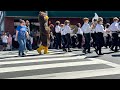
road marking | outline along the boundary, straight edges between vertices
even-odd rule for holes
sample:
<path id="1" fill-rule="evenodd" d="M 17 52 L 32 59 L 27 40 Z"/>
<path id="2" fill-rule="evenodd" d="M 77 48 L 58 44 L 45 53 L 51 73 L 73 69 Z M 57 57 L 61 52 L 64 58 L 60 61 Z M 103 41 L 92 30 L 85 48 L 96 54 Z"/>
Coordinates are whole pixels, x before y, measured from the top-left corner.
<path id="1" fill-rule="evenodd" d="M 86 58 L 93 61 L 97 61 L 101 63 L 105 64 L 109 66 L 116 67 L 114 68 L 120 67 L 120 65 L 118 64 L 107 61 L 101 59 L 93 58 Z"/>
<path id="2" fill-rule="evenodd" d="M 118 68 L 112 68 L 106 69 L 92 70 L 80 71 L 66 72 L 59 73 L 47 74 L 41 75 L 27 76 L 22 77 L 8 78 L 11 79 L 77 79 L 78 77 L 78 79 L 82 78 L 86 78 L 100 76 L 111 75 L 120 74 L 120 67 Z"/>
<path id="3" fill-rule="evenodd" d="M 0 59 L 0 61 L 9 60 L 13 60 L 13 59 L 17 60 L 24 59 L 31 59 L 42 58 L 46 58 L 57 57 L 61 56 L 59 57 L 66 56 L 70 56 L 75 55 L 77 54 L 70 53 L 67 53 L 63 54 L 51 55 L 50 54 L 46 55 L 33 56 L 25 57 L 18 57 L 8 58 Z"/>
<path id="4" fill-rule="evenodd" d="M 72 62 L 60 63 L 52 64 L 38 65 L 24 66 L 14 67 L 0 68 L 0 73 L 13 72 L 20 71 L 31 70 L 44 69 L 54 68 L 63 67 L 77 66 L 87 65 L 100 64 L 102 64 L 100 62 L 96 61 L 81 61 L 79 62 Z"/>
<path id="5" fill-rule="evenodd" d="M 66 60 L 70 61 L 68 60 L 80 59 L 84 59 L 86 57 L 82 56 L 77 56 L 73 57 L 64 57 L 60 58 L 62 57 L 58 58 L 52 58 L 42 59 L 38 59 L 24 60 L 14 61 L 10 61 L 0 62 L 0 65 L 12 64 L 16 64 L 29 63 L 37 63 L 49 61 L 60 61 L 58 60 L 62 61 Z M 71 56 L 73 54 L 67 54 L 69 55 L 66 54 L 65 56 Z M 14 58 L 15 60 L 17 59 L 15 58 Z M 39 58 L 41 57 L 36 57 Z M 61 56 L 60 54 L 59 56 Z M 56 55 L 55 57 L 57 57 Z M 24 59 L 25 59 L 25 58 L 24 57 Z"/>

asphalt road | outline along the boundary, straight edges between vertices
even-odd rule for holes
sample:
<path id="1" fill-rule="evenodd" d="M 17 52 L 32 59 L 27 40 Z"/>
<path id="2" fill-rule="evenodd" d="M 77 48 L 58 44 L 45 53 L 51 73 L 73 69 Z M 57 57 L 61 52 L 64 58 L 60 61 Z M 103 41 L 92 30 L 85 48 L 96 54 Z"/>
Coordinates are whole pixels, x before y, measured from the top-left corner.
<path id="1" fill-rule="evenodd" d="M 35 51 L 30 51 L 27 53 L 27 57 L 18 57 L 18 51 L 8 51 L 0 52 L 0 79 L 120 79 L 120 52 L 115 53 L 112 51 L 111 51 L 108 49 L 103 48 L 102 51 L 105 54 L 101 56 L 96 55 L 96 54 L 94 51 L 94 49 L 91 49 L 92 53 L 84 55 L 81 49 L 76 49 L 78 48 L 72 50 L 74 51 L 66 53 L 61 50 L 50 49 L 49 52 L 49 54 L 45 55 L 37 55 L 39 54 Z"/>

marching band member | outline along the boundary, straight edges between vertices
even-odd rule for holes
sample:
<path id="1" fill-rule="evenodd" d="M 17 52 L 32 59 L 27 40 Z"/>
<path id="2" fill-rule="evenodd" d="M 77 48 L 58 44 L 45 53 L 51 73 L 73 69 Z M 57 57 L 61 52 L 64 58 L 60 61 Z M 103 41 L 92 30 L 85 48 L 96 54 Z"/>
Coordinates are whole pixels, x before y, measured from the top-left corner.
<path id="1" fill-rule="evenodd" d="M 104 38 L 105 44 L 106 49 L 109 45 L 110 48 L 111 44 L 110 42 L 111 40 L 111 33 L 109 29 L 110 24 L 108 22 L 105 26 Z"/>
<path id="2" fill-rule="evenodd" d="M 81 24 L 79 23 L 78 22 L 77 27 L 78 29 L 77 34 L 79 45 L 78 43 L 78 48 L 81 48 L 82 46 L 82 42 L 83 32 L 81 28 Z"/>
<path id="3" fill-rule="evenodd" d="M 61 30 L 60 32 L 61 28 L 60 25 L 60 21 L 56 21 L 55 34 L 56 32 L 56 49 L 59 49 L 57 48 L 61 49 Z"/>
<path id="4" fill-rule="evenodd" d="M 104 32 L 103 22 L 103 18 L 101 17 L 98 18 L 98 23 L 95 29 L 96 35 L 96 41 L 97 49 L 94 51 L 99 55 L 103 55 L 103 52 L 102 54 L 101 50 L 104 44 L 103 32 L 104 34 L 105 30 Z M 98 52 L 99 50 L 99 54 Z"/>
<path id="5" fill-rule="evenodd" d="M 113 19 L 114 22 L 110 25 L 109 29 L 111 30 L 112 36 L 112 43 L 111 50 L 117 52 L 118 50 L 118 33 L 119 29 L 118 24 L 119 19 L 116 17 L 114 18 Z M 114 48 L 115 46 L 115 50 Z"/>
<path id="6" fill-rule="evenodd" d="M 64 24 L 59 25 L 61 26 L 61 37 L 62 43 L 63 47 L 62 45 L 63 51 L 64 51 L 68 52 L 67 51 L 65 48 L 66 42 L 65 33 Z"/>
<path id="7" fill-rule="evenodd" d="M 71 36 L 70 35 L 72 31 L 69 25 L 70 25 L 70 21 L 69 20 L 65 20 L 64 25 L 65 23 L 65 28 L 64 26 L 66 40 L 67 41 L 66 48 L 68 48 L 68 52 L 72 52 L 70 48 L 71 42 Z"/>
<path id="8" fill-rule="evenodd" d="M 93 43 L 91 43 L 94 48 L 96 48 L 95 40 L 96 42 L 95 38 L 96 32 L 95 33 L 95 28 L 97 24 L 97 19 L 94 19 L 92 23 L 93 27 L 91 31 L 91 36 L 93 41 L 91 42 Z"/>
<path id="9" fill-rule="evenodd" d="M 85 41 L 85 46 L 83 52 L 84 53 L 86 54 L 86 52 L 87 48 L 89 50 L 87 52 L 90 53 L 91 53 L 90 50 L 90 43 L 91 37 L 90 32 L 91 34 L 91 29 L 92 29 L 89 24 L 88 25 L 89 19 L 87 18 L 85 18 L 83 19 L 84 23 L 81 29 L 82 29 L 83 33 L 84 33 Z"/>

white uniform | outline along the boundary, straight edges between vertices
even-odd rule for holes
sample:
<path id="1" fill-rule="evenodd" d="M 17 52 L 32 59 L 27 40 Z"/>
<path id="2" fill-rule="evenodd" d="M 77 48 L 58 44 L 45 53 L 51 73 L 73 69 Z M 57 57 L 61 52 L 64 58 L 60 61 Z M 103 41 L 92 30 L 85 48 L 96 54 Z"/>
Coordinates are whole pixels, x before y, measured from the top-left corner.
<path id="1" fill-rule="evenodd" d="M 8 43 L 7 38 L 8 40 L 8 36 L 7 35 L 3 35 L 5 36 L 2 36 L 2 42 L 4 43 Z"/>
<path id="2" fill-rule="evenodd" d="M 64 29 L 65 33 L 65 36 L 67 34 L 71 34 L 72 32 L 72 31 L 69 25 L 65 25 Z"/>
<path id="3" fill-rule="evenodd" d="M 95 30 L 96 33 L 100 32 L 103 33 L 105 32 L 104 27 L 103 25 L 97 24 Z"/>
<path id="4" fill-rule="evenodd" d="M 110 25 L 109 30 L 112 30 L 110 31 L 115 32 L 119 30 L 118 23 L 116 22 L 114 22 Z"/>
<path id="5" fill-rule="evenodd" d="M 64 27 L 61 27 L 60 32 L 61 30 L 61 35 L 65 35 L 65 31 Z"/>
<path id="6" fill-rule="evenodd" d="M 93 29 L 92 28 L 91 33 L 95 33 L 95 29 Z"/>
<path id="7" fill-rule="evenodd" d="M 83 35 L 83 32 L 81 28 L 78 28 L 77 34 L 79 34 Z"/>
<path id="8" fill-rule="evenodd" d="M 82 29 L 83 33 L 91 33 L 91 28 L 89 24 L 88 23 L 84 23 L 81 29 Z"/>
<path id="9" fill-rule="evenodd" d="M 60 33 L 61 31 L 61 27 L 59 25 L 55 27 L 55 31 L 56 33 Z"/>

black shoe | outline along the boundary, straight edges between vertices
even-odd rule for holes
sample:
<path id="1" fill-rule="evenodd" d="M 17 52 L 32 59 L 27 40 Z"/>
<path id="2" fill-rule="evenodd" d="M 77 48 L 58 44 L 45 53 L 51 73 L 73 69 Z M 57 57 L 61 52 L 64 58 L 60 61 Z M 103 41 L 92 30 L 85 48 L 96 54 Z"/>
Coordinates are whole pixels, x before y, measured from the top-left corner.
<path id="1" fill-rule="evenodd" d="M 67 52 L 66 48 L 65 50 L 64 48 L 63 51 Z"/>
<path id="2" fill-rule="evenodd" d="M 118 50 L 113 51 L 116 52 L 118 52 Z"/>
<path id="3" fill-rule="evenodd" d="M 111 51 L 115 51 L 111 48 L 110 49 Z"/>
<path id="4" fill-rule="evenodd" d="M 85 54 L 86 54 L 86 51 L 85 50 L 81 51 Z"/>
<path id="5" fill-rule="evenodd" d="M 20 52 L 19 51 L 18 56 L 22 56 Z"/>
<path id="6" fill-rule="evenodd" d="M 25 57 L 27 55 L 24 53 L 22 53 L 22 57 Z"/>
<path id="7" fill-rule="evenodd" d="M 88 51 L 88 53 L 93 53 L 89 51 Z"/>
<path id="8" fill-rule="evenodd" d="M 98 50 L 94 50 L 96 53 L 98 56 Z"/>
<path id="9" fill-rule="evenodd" d="M 72 52 L 69 48 L 68 51 L 68 52 Z"/>
<path id="10" fill-rule="evenodd" d="M 97 54 L 100 55 L 105 55 L 103 53 L 99 53 L 101 54 Z"/>

